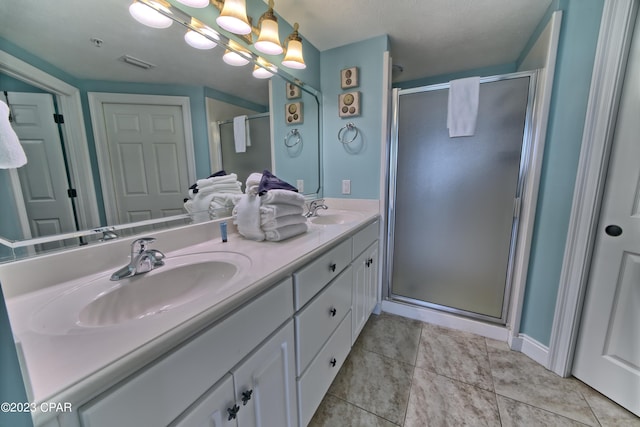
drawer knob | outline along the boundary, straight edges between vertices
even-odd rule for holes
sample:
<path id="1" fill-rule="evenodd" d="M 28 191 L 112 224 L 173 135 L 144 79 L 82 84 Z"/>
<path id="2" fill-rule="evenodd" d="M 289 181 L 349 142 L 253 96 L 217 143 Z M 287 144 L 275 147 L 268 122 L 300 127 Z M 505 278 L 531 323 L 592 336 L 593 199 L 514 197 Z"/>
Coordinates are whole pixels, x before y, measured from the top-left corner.
<path id="1" fill-rule="evenodd" d="M 330 363 L 331 367 L 335 367 L 337 362 L 335 358 L 332 358 L 330 361 Z"/>
<path id="2" fill-rule="evenodd" d="M 229 421 L 237 418 L 237 414 L 240 408 L 239 406 L 234 404 L 234 406 L 230 408 L 227 408 L 228 415 L 228 419 Z"/>
<path id="3" fill-rule="evenodd" d="M 332 308 L 329 310 L 331 317 L 335 317 L 337 313 L 337 312 L 336 308 Z"/>
<path id="4" fill-rule="evenodd" d="M 336 270 L 336 266 L 337 267 L 335 263 L 332 263 L 329 265 L 329 269 L 333 272 L 337 271 Z"/>
<path id="5" fill-rule="evenodd" d="M 372 258 L 368 258 L 366 262 L 368 268 L 369 267 L 370 267 L 373 262 L 373 259 Z"/>
<path id="6" fill-rule="evenodd" d="M 243 406 L 245 406 L 251 398 L 253 390 L 248 390 L 243 392 L 242 393 L 242 400 Z"/>

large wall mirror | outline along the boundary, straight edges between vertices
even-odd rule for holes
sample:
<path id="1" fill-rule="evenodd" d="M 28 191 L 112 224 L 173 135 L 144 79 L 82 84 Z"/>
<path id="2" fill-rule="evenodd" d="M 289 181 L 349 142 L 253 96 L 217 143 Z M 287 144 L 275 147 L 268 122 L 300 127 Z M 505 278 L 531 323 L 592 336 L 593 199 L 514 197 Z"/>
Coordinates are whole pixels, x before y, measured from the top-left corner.
<path id="1" fill-rule="evenodd" d="M 154 228 L 187 223 L 182 204 L 192 183 L 221 169 L 236 174 L 242 183 L 249 173 L 269 169 L 307 194 L 320 192 L 320 92 L 280 69 L 268 80 L 253 77 L 254 63 L 235 68 L 222 61 L 227 41 L 223 36 L 218 46 L 210 50 L 193 49 L 184 42 L 185 27 L 177 23 L 166 29 L 149 28 L 136 22 L 129 13 L 130 0 L 97 3 L 78 0 L 51 2 L 28 0 L 4 4 L 0 29 L 0 97 L 10 105 L 15 127 L 27 154 L 28 166 L 14 170 L 0 170 L 0 236 L 6 245 L 0 245 L 0 262 L 47 250 L 87 243 L 115 234 L 126 235 L 124 224 L 140 225 L 132 230 L 141 232 L 143 225 Z M 233 136 L 233 118 L 246 115 L 251 144 L 243 153 L 237 151 Z M 126 150 L 109 148 L 115 139 L 137 138 L 136 131 L 153 143 L 150 155 L 137 139 Z M 300 123 L 288 123 L 286 107 L 293 102 L 305 106 Z M 140 207 L 121 209 L 127 194 L 150 194 Z M 73 238 L 42 243 L 37 238 L 55 235 L 69 236 Z M 62 126 L 48 119 L 61 112 L 64 116 Z M 293 99 L 288 92 L 294 82 L 300 90 Z M 33 242 L 42 244 L 26 246 L 25 238 Z M 142 126 L 145 117 L 151 128 Z"/>

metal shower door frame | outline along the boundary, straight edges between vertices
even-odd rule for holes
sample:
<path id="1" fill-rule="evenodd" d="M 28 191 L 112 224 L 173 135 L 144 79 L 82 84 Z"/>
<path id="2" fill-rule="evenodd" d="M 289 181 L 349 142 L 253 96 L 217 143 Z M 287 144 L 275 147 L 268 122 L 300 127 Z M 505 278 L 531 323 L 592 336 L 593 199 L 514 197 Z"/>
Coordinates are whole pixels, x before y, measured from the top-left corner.
<path id="1" fill-rule="evenodd" d="M 389 161 L 387 175 L 388 188 L 387 209 L 387 233 L 384 278 L 386 282 L 383 287 L 386 299 L 434 309 L 475 319 L 505 325 L 509 311 L 509 304 L 513 278 L 513 269 L 518 233 L 522 194 L 528 174 L 528 168 L 532 154 L 533 142 L 533 115 L 537 78 L 536 70 L 484 77 L 480 78 L 480 84 L 529 77 L 529 83 L 526 110 L 517 186 L 514 204 L 514 213 L 510 241 L 504 294 L 500 319 L 485 315 L 393 294 L 392 287 L 395 232 L 396 202 L 396 186 L 398 151 L 399 125 L 399 112 L 400 96 L 404 95 L 450 89 L 450 82 L 407 89 L 393 89 L 392 104 L 391 135 L 391 143 L 389 149 Z"/>

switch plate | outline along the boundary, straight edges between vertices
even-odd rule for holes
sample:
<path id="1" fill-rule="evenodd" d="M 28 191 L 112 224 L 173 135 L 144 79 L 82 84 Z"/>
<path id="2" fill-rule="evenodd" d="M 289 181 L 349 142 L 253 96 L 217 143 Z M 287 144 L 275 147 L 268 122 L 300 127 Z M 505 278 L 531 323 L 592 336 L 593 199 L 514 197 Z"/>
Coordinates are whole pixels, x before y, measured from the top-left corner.
<path id="1" fill-rule="evenodd" d="M 299 193 L 303 193 L 304 191 L 304 180 L 302 179 L 298 179 L 296 182 L 296 187 Z"/>
<path id="2" fill-rule="evenodd" d="M 342 194 L 350 194 L 351 192 L 351 181 L 349 180 L 342 180 Z"/>

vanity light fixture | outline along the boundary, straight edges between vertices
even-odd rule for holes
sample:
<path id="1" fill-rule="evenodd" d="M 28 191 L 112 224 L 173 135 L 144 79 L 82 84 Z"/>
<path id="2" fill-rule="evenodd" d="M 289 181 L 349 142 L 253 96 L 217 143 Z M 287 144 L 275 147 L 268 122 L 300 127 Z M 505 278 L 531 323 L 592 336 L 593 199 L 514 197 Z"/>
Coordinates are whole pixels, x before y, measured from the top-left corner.
<path id="1" fill-rule="evenodd" d="M 195 18 L 191 18 L 191 26 L 198 30 L 190 29 L 185 33 L 184 38 L 186 43 L 197 49 L 205 50 L 214 48 L 217 44 L 217 42 L 220 38 L 218 33 Z"/>
<path id="2" fill-rule="evenodd" d="M 279 36 L 277 19 L 273 11 L 274 2 L 273 0 L 269 0 L 269 9 L 260 17 L 258 27 L 260 28 L 258 38 L 254 45 L 257 50 L 263 53 L 271 55 L 278 55 L 283 52 L 283 48 L 280 43 Z"/>
<path id="3" fill-rule="evenodd" d="M 149 27 L 162 29 L 170 27 L 174 23 L 172 19 L 164 15 L 157 10 L 160 10 L 169 14 L 170 14 L 170 4 L 163 0 L 155 0 L 150 2 L 153 6 L 141 2 L 137 0 L 134 0 L 129 9 L 131 16 L 139 22 Z"/>
<path id="4" fill-rule="evenodd" d="M 246 5 L 245 0 L 225 0 L 221 10 L 220 14 L 216 19 L 217 24 L 222 28 L 232 33 L 242 35 L 251 34 L 252 28 L 247 18 Z"/>
<path id="5" fill-rule="evenodd" d="M 208 6 L 210 2 L 208 1 L 210 0 L 177 0 L 178 2 L 190 7 L 197 8 L 204 8 Z"/>
<path id="6" fill-rule="evenodd" d="M 263 59 L 260 56 L 257 60 L 257 64 L 254 65 L 253 76 L 259 79 L 265 79 L 270 78 L 274 75 L 276 71 L 276 67 L 272 64 Z"/>
<path id="7" fill-rule="evenodd" d="M 302 45 L 302 40 L 298 33 L 299 24 L 295 22 L 294 26 L 294 30 L 288 37 L 287 50 L 284 58 L 281 65 L 294 69 L 305 69 L 306 65 L 303 58 Z"/>
<path id="8" fill-rule="evenodd" d="M 225 50 L 223 57 L 223 61 L 228 64 L 234 66 L 243 66 L 249 63 L 251 55 L 249 51 L 233 40 L 229 40 L 229 48 Z"/>

